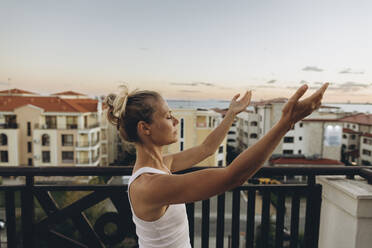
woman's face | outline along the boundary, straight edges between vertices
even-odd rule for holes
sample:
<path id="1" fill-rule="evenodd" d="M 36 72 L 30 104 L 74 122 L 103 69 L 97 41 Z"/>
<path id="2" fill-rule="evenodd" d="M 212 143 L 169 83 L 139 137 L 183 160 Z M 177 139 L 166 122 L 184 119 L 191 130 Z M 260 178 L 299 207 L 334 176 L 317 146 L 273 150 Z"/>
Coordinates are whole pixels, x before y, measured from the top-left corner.
<path id="1" fill-rule="evenodd" d="M 178 136 L 177 135 L 177 127 L 176 127 L 179 122 L 172 114 L 170 109 L 168 105 L 165 100 L 161 98 L 155 104 L 155 111 L 153 115 L 152 123 L 150 124 L 151 132 L 151 137 L 154 143 L 155 144 L 160 146 L 163 145 L 168 145 L 173 143 L 177 141 Z"/>

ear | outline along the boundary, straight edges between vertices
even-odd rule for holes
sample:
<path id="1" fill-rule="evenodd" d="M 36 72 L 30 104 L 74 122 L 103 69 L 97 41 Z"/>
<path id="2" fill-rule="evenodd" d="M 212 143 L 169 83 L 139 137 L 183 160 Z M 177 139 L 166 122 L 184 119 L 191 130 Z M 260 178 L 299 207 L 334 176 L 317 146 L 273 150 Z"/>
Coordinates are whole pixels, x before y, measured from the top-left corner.
<path id="1" fill-rule="evenodd" d="M 144 135 L 149 136 L 151 134 L 151 130 L 149 124 L 143 121 L 139 121 L 137 125 L 137 129 L 139 133 Z"/>

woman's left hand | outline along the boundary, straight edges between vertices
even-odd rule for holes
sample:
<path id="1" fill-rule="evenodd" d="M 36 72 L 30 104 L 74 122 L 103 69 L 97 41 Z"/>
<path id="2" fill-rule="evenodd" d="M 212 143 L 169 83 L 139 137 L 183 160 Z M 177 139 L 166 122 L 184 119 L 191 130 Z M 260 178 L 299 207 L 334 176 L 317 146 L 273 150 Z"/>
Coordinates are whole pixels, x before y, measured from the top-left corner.
<path id="1" fill-rule="evenodd" d="M 240 94 L 235 95 L 231 101 L 229 108 L 235 115 L 238 114 L 247 108 L 251 101 L 251 91 L 246 91 L 246 92 L 243 97 L 239 100 L 236 100 L 239 98 Z"/>

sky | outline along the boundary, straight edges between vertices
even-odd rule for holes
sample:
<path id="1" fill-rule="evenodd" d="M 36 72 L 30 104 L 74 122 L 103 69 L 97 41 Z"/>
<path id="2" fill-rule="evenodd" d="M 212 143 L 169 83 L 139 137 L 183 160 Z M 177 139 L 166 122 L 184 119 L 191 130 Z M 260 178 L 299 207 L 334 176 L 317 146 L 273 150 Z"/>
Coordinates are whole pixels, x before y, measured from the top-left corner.
<path id="1" fill-rule="evenodd" d="M 143 89 L 158 90 L 166 99 L 230 99 L 237 93 L 242 93 L 246 90 L 253 90 L 253 101 L 278 97 L 288 97 L 302 84 L 306 83 L 310 86 L 309 95 L 324 82 L 332 82 L 323 100 L 330 102 L 372 102 L 372 27 L 372 1 L 318 0 L 307 1 L 299 0 L 233 0 L 190 0 L 186 1 L 164 0 L 137 0 L 133 1 L 119 0 L 43 0 L 1 0 L 0 17 L 0 89 L 18 88 L 44 94 L 70 90 L 90 95 L 104 95 L 116 91 L 121 83 L 126 83 L 130 89 Z"/>

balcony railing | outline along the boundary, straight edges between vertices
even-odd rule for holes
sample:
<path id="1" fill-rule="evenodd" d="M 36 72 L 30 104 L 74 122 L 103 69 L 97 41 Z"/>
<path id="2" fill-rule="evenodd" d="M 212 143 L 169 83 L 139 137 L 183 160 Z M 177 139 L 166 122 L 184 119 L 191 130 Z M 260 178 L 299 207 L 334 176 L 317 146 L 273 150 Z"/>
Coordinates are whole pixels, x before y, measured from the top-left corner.
<path id="1" fill-rule="evenodd" d="M 57 129 L 57 125 L 55 124 L 48 123 L 44 124 L 42 124 L 36 123 L 34 126 L 35 129 Z"/>
<path id="2" fill-rule="evenodd" d="M 18 128 L 18 124 L 16 123 L 1 123 L 0 125 L 0 129 L 16 129 Z"/>
<path id="3" fill-rule="evenodd" d="M 76 144 L 77 147 L 81 147 L 82 148 L 87 147 L 94 146 L 98 144 L 100 140 L 98 139 L 97 139 L 93 141 L 77 141 Z"/>
<path id="4" fill-rule="evenodd" d="M 112 247 L 127 237 L 135 236 L 135 230 L 126 191 L 127 185 L 90 185 L 85 184 L 75 185 L 71 184 L 53 185 L 35 183 L 35 176 L 39 177 L 62 176 L 66 177 L 75 176 L 106 176 L 131 175 L 132 167 L 4 167 L 0 167 L 0 176 L 26 176 L 25 185 L 9 185 L 0 186 L 0 190 L 5 192 L 7 247 Z M 230 203 L 226 201 L 227 194 L 232 194 L 231 236 L 228 237 L 230 247 L 240 247 L 239 243 L 244 242 L 246 247 L 258 247 L 254 237 L 257 230 L 255 203 L 258 195 L 262 196 L 262 205 L 260 217 L 260 247 L 269 247 L 269 241 L 275 236 L 274 247 L 283 247 L 284 242 L 289 242 L 290 247 L 298 247 L 299 239 L 299 220 L 300 198 L 304 196 L 306 204 L 306 211 L 303 246 L 309 248 L 318 247 L 319 228 L 322 186 L 315 183 L 315 177 L 319 175 L 344 175 L 351 177 L 358 175 L 365 178 L 372 184 L 372 171 L 364 167 L 339 167 L 303 168 L 290 167 L 282 168 L 264 167 L 254 177 L 292 176 L 297 175 L 307 176 L 307 182 L 302 184 L 261 185 L 249 184 L 238 187 L 229 192 L 217 196 L 216 233 L 215 238 L 216 247 L 224 247 L 224 242 L 227 238 L 225 225 L 228 220 L 225 211 Z M 201 232 L 197 232 L 195 209 L 198 203 L 187 203 L 187 212 L 190 226 L 189 231 L 193 247 L 196 237 L 200 237 L 201 243 L 200 247 L 210 247 L 211 228 L 210 224 L 211 214 L 211 200 L 207 199 L 201 202 Z M 58 191 L 87 191 L 86 195 L 69 205 L 60 207 L 53 197 L 51 193 Z M 98 217 L 95 223 L 91 223 L 84 211 L 107 199 L 111 201 L 117 212 L 107 212 Z M 68 235 L 60 233 L 57 226 L 69 219 L 77 230 L 69 233 L 79 232 L 80 239 L 76 240 Z M 274 194 L 276 210 L 274 235 L 270 237 L 270 207 Z M 16 193 L 20 191 L 20 204 L 21 208 L 20 227 L 16 226 Z M 240 216 L 241 200 L 241 193 L 248 195 L 247 208 L 245 216 Z M 285 213 L 290 214 L 290 228 L 289 233 L 284 232 Z M 35 215 L 36 209 L 40 212 L 40 207 L 45 213 L 45 217 L 36 222 Z M 105 226 L 110 223 L 116 227 L 116 231 L 110 234 L 105 232 Z M 244 223 L 246 231 L 242 241 L 240 235 L 240 230 L 242 218 Z M 290 212 L 286 210 L 288 201 L 285 199 L 290 199 Z M 194 171 L 205 168 L 193 168 L 188 171 Z M 15 230 L 22 230 L 20 236 Z M 39 204 L 34 204 L 36 198 Z"/>

